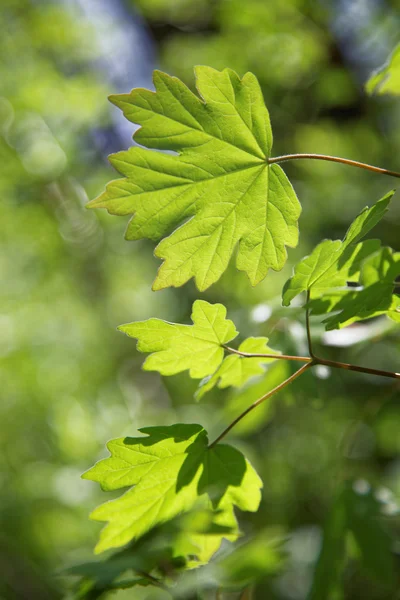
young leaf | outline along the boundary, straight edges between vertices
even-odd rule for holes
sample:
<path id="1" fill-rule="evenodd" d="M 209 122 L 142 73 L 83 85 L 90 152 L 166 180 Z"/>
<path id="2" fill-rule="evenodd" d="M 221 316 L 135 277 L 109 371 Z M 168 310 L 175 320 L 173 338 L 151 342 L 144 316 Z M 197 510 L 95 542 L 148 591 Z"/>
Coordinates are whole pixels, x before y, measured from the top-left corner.
<path id="1" fill-rule="evenodd" d="M 400 95 L 400 44 L 396 46 L 396 47 L 385 65 L 381 68 L 374 72 L 366 84 L 366 91 L 370 94 L 389 94 Z"/>
<path id="2" fill-rule="evenodd" d="M 379 242 L 372 240 L 361 243 L 357 243 L 382 219 L 395 191 L 391 191 L 370 208 L 366 207 L 357 217 L 348 230 L 343 241 L 326 240 L 319 244 L 308 257 L 304 258 L 295 268 L 293 276 L 285 284 L 283 294 L 283 305 L 288 306 L 293 298 L 304 291 L 313 290 L 321 290 L 344 285 L 348 279 L 352 279 L 358 273 L 362 261 L 379 246 Z"/>
<path id="3" fill-rule="evenodd" d="M 397 296 L 393 294 L 396 279 L 400 274 L 400 253 L 395 253 L 389 248 L 385 247 L 367 259 L 362 266 L 361 275 L 361 283 L 364 287 L 359 291 L 350 291 L 338 297 L 336 302 L 331 300 L 329 307 L 329 312 L 335 311 L 335 314 L 324 321 L 327 330 L 343 327 L 357 321 L 367 319 L 384 314 L 392 313 L 396 314 L 399 305 Z"/>
<path id="4" fill-rule="evenodd" d="M 232 321 L 226 319 L 226 308 L 220 304 L 210 304 L 206 301 L 196 300 L 193 305 L 192 316 L 193 326 L 170 323 L 157 319 L 152 319 L 120 326 L 119 329 L 129 336 L 138 339 L 137 347 L 140 352 L 153 352 L 146 360 L 143 367 L 146 370 L 157 370 L 163 375 L 171 375 L 189 369 L 189 373 L 192 378 L 202 378 L 214 372 L 223 360 L 224 354 L 223 345 L 235 338 L 238 334 Z"/>
<path id="5" fill-rule="evenodd" d="M 126 239 L 163 239 L 155 251 L 156 256 L 164 260 L 153 286 L 156 290 L 171 286 L 181 286 L 193 276 L 200 291 L 204 290 L 221 277 L 238 245 L 236 264 L 239 270 L 246 271 L 253 286 L 264 278 L 269 268 L 280 271 L 287 259 L 286 246 L 293 247 L 297 244 L 300 205 L 291 184 L 279 165 L 268 165 L 272 143 L 272 135 L 268 113 L 257 78 L 249 72 L 241 79 L 230 69 L 219 71 L 201 65 L 195 69 L 198 98 L 178 79 L 158 71 L 154 71 L 155 92 L 142 89 L 132 90 L 130 94 L 112 96 L 111 101 L 122 109 L 126 118 L 142 126 L 133 136 L 136 142 L 148 148 L 175 151 L 178 155 L 174 156 L 135 147 L 110 157 L 110 162 L 125 177 L 109 183 L 105 192 L 87 206 L 107 209 L 111 214 L 134 215 L 127 228 Z"/>
<path id="6" fill-rule="evenodd" d="M 249 511 L 256 511 L 260 501 L 261 480 L 251 465 L 239 451 L 228 445 L 217 445 L 209 449 L 207 435 L 200 425 L 179 424 L 165 427 L 152 427 L 140 429 L 148 437 L 128 438 L 112 441 L 108 446 L 112 457 L 100 461 L 82 477 L 99 482 L 106 491 L 128 486 L 134 486 L 118 499 L 105 503 L 94 510 L 91 516 L 94 520 L 107 521 L 108 525 L 103 530 L 95 552 L 101 552 L 110 548 L 119 547 L 142 536 L 154 527 L 173 518 L 180 513 L 190 511 L 196 504 L 220 512 L 232 512 L 233 506 Z"/>
<path id="7" fill-rule="evenodd" d="M 230 386 L 237 387 L 242 387 L 250 378 L 264 373 L 265 369 L 263 365 L 274 362 L 274 358 L 255 357 L 253 358 L 233 354 L 226 357 L 211 377 L 201 382 L 195 397 L 199 400 L 216 385 L 222 389 Z M 262 337 L 258 338 L 250 337 L 243 342 L 239 347 L 240 352 L 255 354 L 280 354 L 280 352 L 273 350 L 267 346 L 268 338 Z"/>

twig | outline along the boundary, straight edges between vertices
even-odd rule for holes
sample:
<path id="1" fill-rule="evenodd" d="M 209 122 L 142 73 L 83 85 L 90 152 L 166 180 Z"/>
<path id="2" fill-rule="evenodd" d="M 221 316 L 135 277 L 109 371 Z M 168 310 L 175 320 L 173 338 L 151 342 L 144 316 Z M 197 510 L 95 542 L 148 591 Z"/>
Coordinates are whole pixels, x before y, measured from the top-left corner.
<path id="1" fill-rule="evenodd" d="M 312 361 L 304 365 L 288 378 L 264 395 L 258 399 L 252 404 L 235 419 L 209 446 L 209 449 L 211 449 L 225 437 L 232 428 L 248 414 L 262 403 L 281 390 L 296 379 L 301 375 L 307 370 L 314 365 L 314 361 Z"/>

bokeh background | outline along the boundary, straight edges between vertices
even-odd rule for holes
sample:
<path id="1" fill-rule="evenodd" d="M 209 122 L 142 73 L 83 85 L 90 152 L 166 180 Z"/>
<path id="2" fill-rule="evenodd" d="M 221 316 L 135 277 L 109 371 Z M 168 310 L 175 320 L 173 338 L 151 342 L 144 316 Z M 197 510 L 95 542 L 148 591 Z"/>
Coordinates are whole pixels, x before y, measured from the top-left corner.
<path id="1" fill-rule="evenodd" d="M 151 71 L 158 67 L 181 78 L 192 88 L 194 64 L 254 72 L 260 80 L 273 125 L 274 155 L 297 152 L 332 153 L 400 171 L 400 98 L 386 96 L 368 97 L 363 87 L 372 70 L 382 64 L 399 38 L 400 4 L 397 0 L 48 0 L 0 0 L 0 277 L 0 600 L 47 600 L 65 597 L 65 582 L 53 574 L 66 566 L 91 558 L 100 525 L 89 521 L 88 512 L 108 497 L 93 483 L 81 480 L 79 475 L 103 455 L 106 440 L 134 433 L 139 426 L 178 422 L 200 422 L 214 435 L 267 386 L 274 386 L 293 368 L 286 364 L 275 365 L 250 389 L 210 393 L 199 405 L 193 402 L 195 383 L 185 374 L 166 379 L 140 370 L 143 357 L 136 352 L 134 342 L 116 331 L 118 324 L 153 317 L 188 323 L 192 301 L 198 297 L 224 303 L 242 335 L 268 335 L 271 346 L 293 354 L 307 352 L 303 318 L 300 308 L 282 309 L 279 293 L 294 264 L 324 237 L 341 237 L 359 210 L 393 188 L 397 181 L 337 164 L 300 161 L 284 165 L 303 205 L 300 242 L 281 273 L 271 272 L 263 283 L 252 289 L 244 274 L 231 269 L 207 292 L 199 295 L 193 284 L 155 293 L 150 290 L 157 266 L 151 242 L 124 242 L 125 219 L 85 210 L 85 203 L 97 195 L 115 174 L 107 162 L 107 154 L 130 146 L 133 128 L 107 100 L 107 94 L 151 86 Z M 260 584 L 259 598 L 300 600 L 306 597 L 320 546 L 321 531 L 341 476 L 377 489 L 383 502 L 395 549 L 400 550 L 400 521 L 396 502 L 400 500 L 400 419 L 399 386 L 394 382 L 322 368 L 302 379 L 242 423 L 230 437 L 248 455 L 263 478 L 265 489 L 259 513 L 241 518 L 245 532 L 263 528 L 289 536 L 286 565 Z M 316 322 L 315 333 L 320 335 L 320 350 L 325 356 L 398 371 L 400 344 L 399 326 L 382 318 L 326 334 Z M 346 575 L 346 598 L 395 598 L 355 567 Z M 400 202 L 396 199 L 387 218 L 374 230 L 384 243 L 399 250 Z M 117 592 L 116 600 L 141 597 L 138 591 Z"/>

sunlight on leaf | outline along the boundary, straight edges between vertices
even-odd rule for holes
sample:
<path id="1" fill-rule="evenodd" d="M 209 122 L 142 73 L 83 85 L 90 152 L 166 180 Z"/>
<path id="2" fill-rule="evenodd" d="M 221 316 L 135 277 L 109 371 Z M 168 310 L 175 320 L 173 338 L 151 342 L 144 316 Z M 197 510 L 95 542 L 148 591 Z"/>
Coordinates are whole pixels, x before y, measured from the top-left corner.
<path id="1" fill-rule="evenodd" d="M 133 135 L 137 143 L 152 149 L 175 151 L 178 155 L 165 154 L 138 147 L 111 156 L 110 161 L 124 177 L 109 184 L 103 194 L 89 203 L 89 207 L 106 208 L 111 214 L 134 215 L 128 226 L 126 238 L 132 240 L 146 238 L 157 240 L 164 238 L 155 250 L 156 256 L 164 260 L 153 286 L 155 290 L 171 286 L 181 286 L 193 276 L 199 289 L 204 290 L 221 277 L 237 247 L 236 266 L 248 274 L 253 286 L 266 276 L 268 269 L 281 270 L 287 259 L 286 246 L 293 247 L 297 244 L 300 205 L 291 184 L 279 165 L 268 165 L 272 143 L 272 135 L 268 113 L 257 78 L 249 72 L 241 79 L 230 69 L 220 71 L 200 65 L 195 69 L 198 98 L 180 80 L 159 71 L 154 72 L 155 92 L 136 88 L 129 94 L 111 96 L 111 101 L 123 110 L 125 117 L 142 127 Z"/>
<path id="2" fill-rule="evenodd" d="M 370 208 L 366 207 L 357 217 L 351 225 L 342 241 L 325 240 L 316 247 L 311 254 L 296 265 L 293 276 L 285 284 L 283 292 L 283 306 L 288 306 L 293 298 L 304 291 L 326 289 L 345 285 L 348 280 L 353 280 L 359 272 L 362 261 L 379 247 L 380 243 L 374 240 L 359 243 L 362 238 L 382 219 L 387 210 L 394 191 L 387 194 Z"/>
<path id="3" fill-rule="evenodd" d="M 385 247 L 370 257 L 363 264 L 361 271 L 361 281 L 362 289 L 355 291 L 351 290 L 325 296 L 316 302 L 316 309 L 311 310 L 313 314 L 324 314 L 328 312 L 336 312 L 324 321 L 327 330 L 344 327 L 356 321 L 367 319 L 381 315 L 386 314 L 393 319 L 397 313 L 399 306 L 398 296 L 393 293 L 396 279 L 400 274 L 400 253 L 395 253 L 389 248 Z"/>
<path id="4" fill-rule="evenodd" d="M 232 526 L 233 505 L 245 511 L 256 511 L 259 505 L 262 482 L 253 468 L 241 453 L 230 446 L 221 444 L 209 449 L 206 431 L 199 425 L 176 424 L 171 426 L 142 428 L 143 437 L 114 440 L 107 445 L 112 457 L 100 461 L 81 477 L 99 482 L 105 491 L 134 486 L 119 498 L 103 504 L 93 511 L 91 519 L 109 522 L 101 533 L 100 540 L 96 547 L 96 552 L 122 546 L 142 536 L 154 527 L 198 506 L 231 515 L 216 524 Z M 203 553 L 208 554 L 206 547 Z"/>
<path id="5" fill-rule="evenodd" d="M 120 326 L 119 329 L 129 336 L 138 339 L 137 347 L 139 351 L 154 353 L 146 359 L 143 368 L 147 370 L 157 370 L 163 375 L 171 375 L 189 369 L 190 376 L 194 378 L 201 378 L 213 373 L 223 360 L 224 354 L 223 345 L 235 338 L 238 334 L 232 321 L 226 319 L 226 308 L 221 304 L 210 304 L 206 301 L 196 300 L 193 305 L 192 318 L 193 326 L 183 325 L 167 322 L 157 319 L 151 319 Z"/>

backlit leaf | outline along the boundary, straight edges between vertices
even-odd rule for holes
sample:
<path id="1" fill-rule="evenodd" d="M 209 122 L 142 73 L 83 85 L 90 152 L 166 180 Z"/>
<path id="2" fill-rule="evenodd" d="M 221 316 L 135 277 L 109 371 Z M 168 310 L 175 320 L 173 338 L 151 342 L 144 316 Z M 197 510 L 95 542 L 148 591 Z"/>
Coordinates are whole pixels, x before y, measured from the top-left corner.
<path id="1" fill-rule="evenodd" d="M 240 452 L 228 445 L 219 444 L 209 449 L 207 435 L 200 425 L 177 424 L 172 426 L 143 428 L 139 430 L 148 437 L 128 438 L 111 441 L 108 447 L 112 456 L 101 461 L 84 474 L 83 478 L 99 482 L 105 490 L 113 490 L 129 486 L 133 486 L 119 498 L 103 504 L 93 511 L 91 519 L 109 522 L 102 532 L 96 551 L 101 552 L 110 548 L 119 547 L 142 536 L 154 527 L 196 506 L 232 515 L 233 506 L 248 511 L 256 511 L 259 505 L 262 482 L 250 464 Z"/>
<path id="2" fill-rule="evenodd" d="M 148 370 L 157 370 L 163 375 L 171 375 L 188 369 L 192 378 L 202 378 L 214 372 L 223 360 L 224 354 L 223 345 L 235 338 L 238 334 L 232 321 L 226 319 L 226 308 L 220 304 L 213 305 L 201 300 L 196 300 L 193 305 L 192 318 L 193 322 L 192 326 L 170 323 L 157 319 L 152 319 L 120 326 L 119 329 L 131 337 L 138 338 L 138 351 L 153 353 L 146 359 L 143 369 Z"/>
<path id="3" fill-rule="evenodd" d="M 272 143 L 272 135 L 268 113 L 257 78 L 249 72 L 241 79 L 230 69 L 219 71 L 203 66 L 195 68 L 198 96 L 194 95 L 179 79 L 158 71 L 154 72 L 155 92 L 137 88 L 130 93 L 111 97 L 111 101 L 122 109 L 126 118 L 142 126 L 133 136 L 136 142 L 148 148 L 175 151 L 177 155 L 165 154 L 136 146 L 112 156 L 109 161 L 125 178 L 111 182 L 100 197 L 89 203 L 90 207 L 106 208 L 111 214 L 134 215 L 128 226 L 126 238 L 133 240 L 144 238 L 162 240 L 155 250 L 155 255 L 163 260 L 153 287 L 159 289 L 171 286 L 181 286 L 193 276 L 200 291 L 206 289 L 223 274 L 237 246 L 236 266 L 247 273 L 253 286 L 261 281 L 269 269 L 280 270 L 287 260 L 286 246 L 292 247 L 297 244 L 300 206 L 294 191 L 282 169 L 276 164 L 268 165 Z"/>
<path id="4" fill-rule="evenodd" d="M 312 314 L 323 314 L 331 312 L 336 313 L 324 320 L 328 330 L 346 326 L 356 321 L 363 320 L 385 314 L 395 320 L 398 313 L 399 303 L 398 296 L 393 293 L 396 279 L 400 274 L 400 253 L 395 253 L 389 248 L 385 247 L 365 260 L 361 269 L 361 278 L 360 283 L 362 288 L 358 290 L 341 291 L 324 295 L 318 300 L 310 303 Z"/>
<path id="5" fill-rule="evenodd" d="M 358 274 L 362 261 L 379 246 L 379 242 L 372 240 L 363 243 L 359 243 L 362 238 L 381 220 L 387 210 L 394 192 L 392 191 L 385 196 L 370 208 L 366 207 L 357 217 L 348 230 L 343 241 L 325 240 L 316 247 L 310 255 L 305 258 L 295 267 L 293 276 L 285 284 L 283 294 L 283 305 L 288 306 L 293 298 L 303 291 L 314 290 L 321 290 L 343 285 L 349 280 L 353 279 Z"/>

